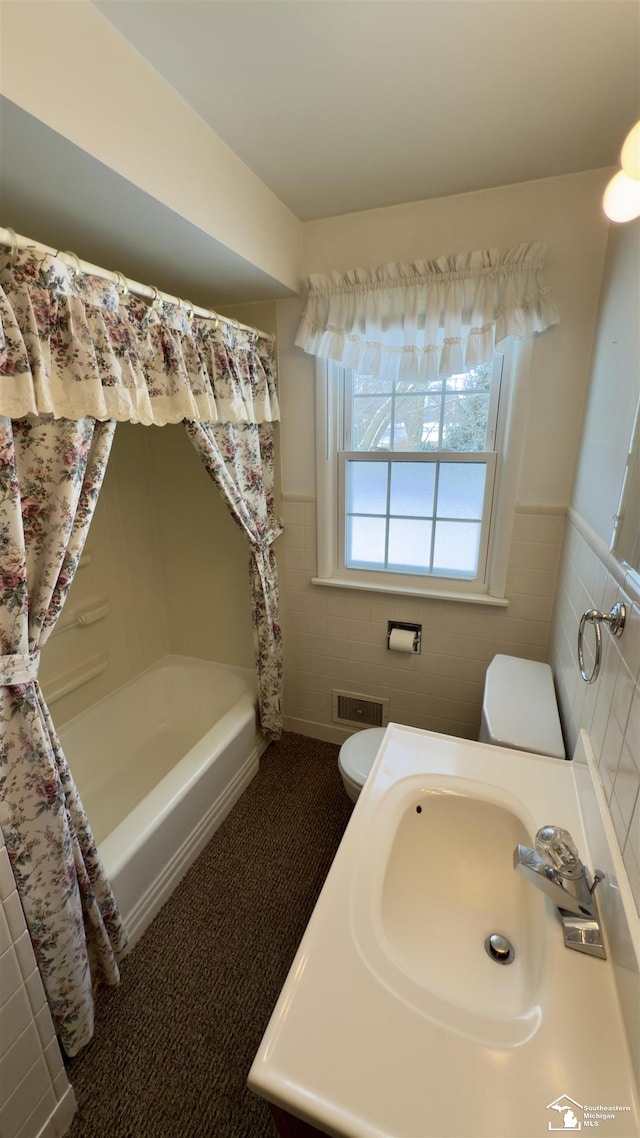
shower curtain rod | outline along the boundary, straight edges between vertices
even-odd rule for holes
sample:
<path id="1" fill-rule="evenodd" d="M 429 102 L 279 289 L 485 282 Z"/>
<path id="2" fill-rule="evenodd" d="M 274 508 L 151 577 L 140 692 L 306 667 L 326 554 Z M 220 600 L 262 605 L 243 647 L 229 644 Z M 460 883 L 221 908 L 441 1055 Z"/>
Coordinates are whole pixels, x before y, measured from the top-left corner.
<path id="1" fill-rule="evenodd" d="M 137 295 L 154 300 L 159 300 L 189 309 L 196 315 L 205 319 L 214 319 L 255 334 L 260 338 L 275 341 L 275 336 L 210 310 L 194 305 L 189 301 L 165 293 L 152 286 L 145 285 L 126 277 L 121 273 L 102 268 L 80 259 L 74 252 L 57 250 L 42 243 L 15 233 L 12 229 L 0 227 L 0 244 L 15 250 L 31 248 L 47 253 L 62 259 L 67 258 L 71 260 L 72 266 L 79 272 L 101 278 L 120 286 L 125 285 L 127 290 Z"/>

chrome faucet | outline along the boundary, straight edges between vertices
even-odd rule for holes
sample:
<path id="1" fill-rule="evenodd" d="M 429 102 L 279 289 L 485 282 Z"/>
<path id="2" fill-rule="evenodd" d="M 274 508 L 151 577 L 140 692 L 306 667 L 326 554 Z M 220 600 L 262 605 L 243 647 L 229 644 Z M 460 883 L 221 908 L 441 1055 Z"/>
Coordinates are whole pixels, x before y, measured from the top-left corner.
<path id="1" fill-rule="evenodd" d="M 519 843 L 514 852 L 514 869 L 547 895 L 560 912 L 566 947 L 604 959 L 606 954 L 595 896 L 596 887 L 605 875 L 597 870 L 590 885 L 587 869 L 581 861 L 575 844 L 569 832 L 561 828 L 549 825 L 541 828 L 536 835 L 535 850 Z"/>

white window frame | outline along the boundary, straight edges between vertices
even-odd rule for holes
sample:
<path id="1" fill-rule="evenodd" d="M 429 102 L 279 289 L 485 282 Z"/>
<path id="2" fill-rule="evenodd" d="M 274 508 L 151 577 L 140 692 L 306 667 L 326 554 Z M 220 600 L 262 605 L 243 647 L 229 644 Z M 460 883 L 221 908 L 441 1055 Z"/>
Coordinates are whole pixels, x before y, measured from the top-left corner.
<path id="1" fill-rule="evenodd" d="M 331 361 L 316 359 L 316 474 L 317 496 L 317 576 L 312 579 L 313 584 L 406 595 L 412 595 L 504 606 L 507 570 L 525 430 L 532 343 L 530 339 L 515 343 L 510 341 L 500 353 L 504 358 L 496 441 L 496 468 L 490 518 L 486 540 L 483 578 L 475 581 L 451 576 L 413 575 L 375 570 L 347 569 L 344 564 L 344 479 L 341 475 L 346 458 L 365 457 L 363 452 L 340 452 L 344 436 L 342 382 L 342 368 Z M 412 452 L 395 452 L 381 455 L 382 460 L 411 460 Z M 461 451 L 456 457 L 463 461 L 467 457 Z"/>

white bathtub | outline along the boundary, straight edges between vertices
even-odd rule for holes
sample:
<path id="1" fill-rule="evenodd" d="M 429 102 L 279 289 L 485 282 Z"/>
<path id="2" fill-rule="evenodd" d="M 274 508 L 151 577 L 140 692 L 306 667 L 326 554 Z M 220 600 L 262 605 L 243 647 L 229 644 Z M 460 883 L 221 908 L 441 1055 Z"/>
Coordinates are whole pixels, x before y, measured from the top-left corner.
<path id="1" fill-rule="evenodd" d="M 57 730 L 96 839 L 103 863 L 129 932 L 129 947 L 132 947 L 257 772 L 259 757 L 267 745 L 257 726 L 256 678 L 253 671 L 180 656 L 167 656 Z"/>

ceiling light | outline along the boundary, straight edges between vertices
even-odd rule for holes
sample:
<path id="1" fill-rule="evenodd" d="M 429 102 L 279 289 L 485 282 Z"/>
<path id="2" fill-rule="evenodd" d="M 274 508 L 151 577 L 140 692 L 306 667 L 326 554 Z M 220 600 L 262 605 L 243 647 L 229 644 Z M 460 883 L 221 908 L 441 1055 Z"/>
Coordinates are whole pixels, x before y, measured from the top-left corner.
<path id="1" fill-rule="evenodd" d="M 627 176 L 623 171 L 619 171 L 609 182 L 603 197 L 603 209 L 609 220 L 620 223 L 632 220 L 640 215 L 640 180 L 633 179 Z"/>
<path id="2" fill-rule="evenodd" d="M 631 130 L 627 136 L 623 145 L 621 153 L 621 164 L 623 172 L 630 178 L 640 181 L 640 120 Z"/>

